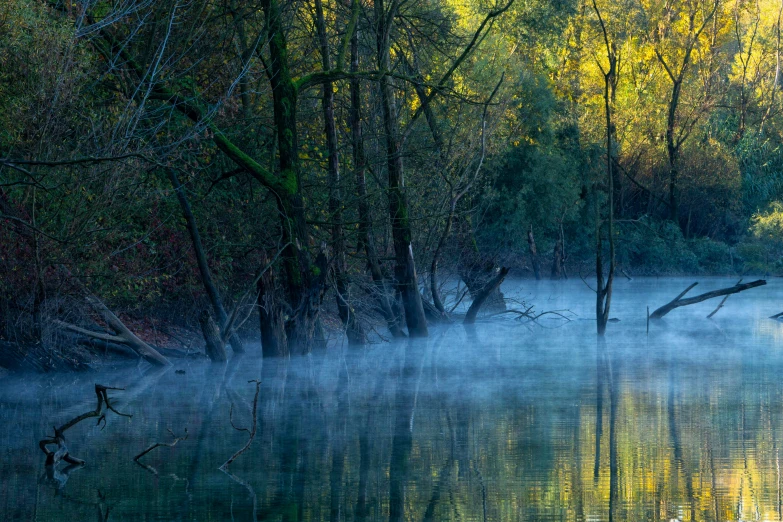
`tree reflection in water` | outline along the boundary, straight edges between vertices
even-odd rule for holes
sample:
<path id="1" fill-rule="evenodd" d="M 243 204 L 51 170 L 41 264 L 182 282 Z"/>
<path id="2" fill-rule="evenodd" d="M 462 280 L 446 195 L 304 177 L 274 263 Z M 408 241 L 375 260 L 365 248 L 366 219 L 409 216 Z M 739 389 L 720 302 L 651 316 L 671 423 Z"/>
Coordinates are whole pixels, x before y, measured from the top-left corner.
<path id="1" fill-rule="evenodd" d="M 113 419 L 103 431 L 85 422 L 69 430 L 69 441 L 88 462 L 78 470 L 58 469 L 46 474 L 36 441 L 56 424 L 86 408 L 94 378 L 77 376 L 7 378 L 0 386 L 0 444 L 7 450 L 0 464 L 0 508 L 8 520 L 93 520 L 99 504 L 104 519 L 404 521 L 467 520 L 697 520 L 780 519 L 782 502 L 778 435 L 781 425 L 783 353 L 774 350 L 776 332 L 760 328 L 751 335 L 728 324 L 691 331 L 678 327 L 675 316 L 640 346 L 637 336 L 608 335 L 605 343 L 577 328 L 521 334 L 512 324 L 490 336 L 480 323 L 471 333 L 454 326 L 429 338 L 360 349 L 337 349 L 298 358 L 261 361 L 250 354 L 223 365 L 189 364 L 184 375 L 168 372 L 136 377 L 125 368 L 100 380 L 128 388 L 118 400 L 133 419 Z M 252 391 L 247 380 L 261 379 L 256 437 L 247 450 L 231 464 L 230 475 L 217 469 L 247 441 L 247 434 L 231 428 L 228 409 L 233 403 L 235 423 L 245 426 L 252 417 Z M 143 458 L 160 473 L 151 474 L 131 460 L 152 441 L 165 440 L 187 428 L 189 437 L 173 447 L 160 447 Z"/>

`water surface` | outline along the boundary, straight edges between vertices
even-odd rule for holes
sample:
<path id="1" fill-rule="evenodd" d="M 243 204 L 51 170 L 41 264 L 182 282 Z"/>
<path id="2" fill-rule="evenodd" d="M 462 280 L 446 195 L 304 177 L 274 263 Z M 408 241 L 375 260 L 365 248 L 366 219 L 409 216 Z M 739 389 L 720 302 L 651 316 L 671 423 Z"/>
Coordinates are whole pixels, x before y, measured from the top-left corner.
<path id="1" fill-rule="evenodd" d="M 7 376 L 0 383 L 0 507 L 4 520 L 462 520 L 466 521 L 741 520 L 781 520 L 783 506 L 779 443 L 783 432 L 783 325 L 766 317 L 783 310 L 779 281 L 733 296 L 713 319 L 706 319 L 719 300 L 675 310 L 646 333 L 646 307 L 657 308 L 685 288 L 693 279 L 640 279 L 616 281 L 613 311 L 605 344 L 595 339 L 594 294 L 580 280 L 555 283 L 507 280 L 503 292 L 546 310 L 570 310 L 570 323 L 545 315 L 537 326 L 497 316 L 468 329 L 459 324 L 432 330 L 430 338 L 353 350 L 341 346 L 307 357 L 263 362 L 252 353 L 223 365 L 179 361 L 176 369 L 161 373 L 134 365 L 96 374 Z M 127 388 L 110 393 L 118 410 L 134 415 L 129 419 L 109 413 L 102 429 L 91 418 L 66 432 L 70 453 L 87 461 L 85 467 L 68 469 L 62 464 L 48 474 L 37 442 L 68 419 L 95 407 L 94 383 Z M 251 379 L 261 379 L 256 439 L 225 473 L 218 467 L 247 442 L 248 432 L 232 428 L 229 411 L 236 427 L 249 427 L 255 386 Z M 157 447 L 137 464 L 132 458 L 154 442 L 167 442 L 187 429 L 188 437 L 173 447 Z M 701 278 L 693 294 L 735 284 L 735 279 Z"/>

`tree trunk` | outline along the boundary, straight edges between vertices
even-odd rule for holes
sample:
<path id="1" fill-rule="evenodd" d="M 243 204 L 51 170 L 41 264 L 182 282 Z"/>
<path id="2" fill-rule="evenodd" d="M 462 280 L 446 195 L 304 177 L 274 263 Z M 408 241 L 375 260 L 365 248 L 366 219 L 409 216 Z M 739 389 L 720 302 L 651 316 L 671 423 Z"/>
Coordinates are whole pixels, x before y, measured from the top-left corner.
<path id="1" fill-rule="evenodd" d="M 287 356 L 289 352 L 284 323 L 283 313 L 276 295 L 275 281 L 272 267 L 262 275 L 257 284 L 258 292 L 257 303 L 259 315 L 263 358 Z M 264 255 L 263 264 L 267 263 Z"/>
<path id="2" fill-rule="evenodd" d="M 328 166 L 327 171 L 327 181 L 329 188 L 329 210 L 332 222 L 331 229 L 333 256 L 333 267 L 337 294 L 336 297 L 338 312 L 346 332 L 349 344 L 355 345 L 366 344 L 367 338 L 349 301 L 347 270 L 344 235 L 342 221 L 342 204 L 338 151 L 338 140 L 334 115 L 334 94 L 332 82 L 325 82 L 322 87 L 322 109 L 324 119 Z M 324 72 L 330 70 L 329 44 L 325 25 L 322 0 L 315 0 L 315 20 Z"/>
<path id="3" fill-rule="evenodd" d="M 205 341 L 205 352 L 209 359 L 214 362 L 223 362 L 227 360 L 224 342 L 223 342 L 218 328 L 208 310 L 202 310 L 199 316 L 199 322 Z"/>
<path id="4" fill-rule="evenodd" d="M 205 251 L 202 244 L 199 231 L 187 196 L 174 170 L 167 169 L 168 176 L 176 195 L 186 222 L 186 227 L 190 236 L 202 282 L 215 315 L 218 319 L 221 327 L 225 327 L 228 318 L 220 296 L 219 291 L 213 281 L 209 267 Z M 235 353 L 244 353 L 244 348 L 239 337 L 235 333 L 229 340 Z"/>
<path id="5" fill-rule="evenodd" d="M 607 222 L 607 232 L 609 243 L 609 272 L 605 282 L 604 278 L 602 230 L 601 203 L 597 187 L 595 192 L 596 276 L 596 310 L 597 334 L 602 337 L 605 333 L 609 317 L 615 271 L 616 267 L 614 233 L 614 206 L 615 202 L 614 185 L 613 132 L 614 126 L 612 118 L 612 110 L 618 79 L 617 63 L 618 57 L 615 43 L 611 42 L 602 17 L 595 0 L 593 0 L 593 7 L 600 21 L 608 64 L 607 70 L 599 64 L 604 77 L 604 98 L 606 143 L 606 181 L 608 189 L 607 198 L 608 211 Z"/>
<path id="6" fill-rule="evenodd" d="M 563 268 L 562 270 L 563 245 L 560 237 L 559 236 L 556 242 L 553 253 L 553 261 L 551 273 L 551 280 L 560 280 L 562 277 Z"/>
<path id="7" fill-rule="evenodd" d="M 380 97 L 385 136 L 387 157 L 389 210 L 395 254 L 395 275 L 397 290 L 402 298 L 409 335 L 413 337 L 425 337 L 429 334 L 420 295 L 412 245 L 412 234 L 405 191 L 404 174 L 401 146 L 398 134 L 398 125 L 391 79 L 388 75 L 383 75 L 379 81 Z M 378 69 L 385 72 L 391 70 L 390 43 L 391 21 L 393 17 L 385 12 L 383 0 L 376 0 L 375 7 L 377 30 Z"/>
<path id="8" fill-rule="evenodd" d="M 349 82 L 351 101 L 349 115 L 352 143 L 352 150 L 358 200 L 358 231 L 357 250 L 364 250 L 369 270 L 374 284 L 376 297 L 380 311 L 387 323 L 388 328 L 393 337 L 406 337 L 399 323 L 399 319 L 393 310 L 379 262 L 375 250 L 373 229 L 366 185 L 366 162 L 361 124 L 361 93 L 359 79 L 354 77 Z M 351 72 L 359 71 L 358 29 L 351 38 Z"/>
<path id="9" fill-rule="evenodd" d="M 437 280 L 437 272 L 440 255 L 444 245 L 450 234 L 454 217 L 456 202 L 452 196 L 449 208 L 449 213 L 447 219 L 446 224 L 433 254 L 430 270 L 430 289 L 432 294 L 433 304 L 441 316 L 446 317 L 446 311 L 440 298 Z"/>
<path id="10" fill-rule="evenodd" d="M 484 288 L 487 282 L 495 276 L 497 268 L 494 262 L 483 260 L 478 247 L 469 218 L 465 217 L 462 223 L 464 228 L 461 232 L 462 250 L 459 272 L 462 279 L 469 291 L 474 300 Z M 489 305 L 499 310 L 506 310 L 505 299 L 498 286 L 487 299 Z"/>
<path id="11" fill-rule="evenodd" d="M 289 69 L 289 57 L 284 27 L 284 15 L 278 0 L 262 0 L 261 5 L 265 15 L 269 37 L 270 69 L 270 79 L 272 88 L 274 121 L 277 133 L 280 174 L 286 190 L 286 197 L 277 197 L 282 223 L 283 239 L 287 245 L 283 254 L 286 278 L 285 285 L 288 303 L 293 312 L 286 322 L 286 335 L 290 353 L 308 353 L 311 348 L 323 290 L 324 277 L 319 268 L 312 265 L 308 250 L 310 241 L 305 216 L 303 199 L 301 193 L 301 174 L 299 170 L 297 121 L 298 93 Z"/>
<path id="12" fill-rule="evenodd" d="M 463 324 L 473 324 L 481 307 L 491 294 L 498 289 L 508 273 L 509 269 L 504 266 L 493 279 L 491 279 L 477 295 L 474 299 L 464 319 Z"/>
<path id="13" fill-rule="evenodd" d="M 291 314 L 286 324 L 286 342 L 302 353 L 309 350 L 322 296 L 324 279 L 319 272 L 320 268 L 312 265 L 309 251 L 310 241 L 305 215 L 298 164 L 297 126 L 297 87 L 290 74 L 283 13 L 278 0 L 262 0 L 260 6 L 265 15 L 270 59 L 269 75 L 273 97 L 273 110 L 280 170 L 278 174 L 272 173 L 230 140 L 222 129 L 209 118 L 198 93 L 190 86 L 178 86 L 190 93 L 186 96 L 182 96 L 162 83 L 156 83 L 151 92 L 151 98 L 167 102 L 189 119 L 209 130 L 210 137 L 219 150 L 268 189 L 276 199 L 281 219 L 282 240 L 286 246 L 283 252 L 285 279 L 284 287 Z M 117 54 L 124 64 L 140 78 L 146 77 L 145 68 L 135 60 L 123 43 L 116 39 L 110 29 L 98 30 L 107 51 Z"/>
<path id="14" fill-rule="evenodd" d="M 527 241 L 528 241 L 531 264 L 534 274 L 536 280 L 541 280 L 540 266 L 540 262 L 534 237 L 533 233 L 532 224 L 529 227 Z"/>

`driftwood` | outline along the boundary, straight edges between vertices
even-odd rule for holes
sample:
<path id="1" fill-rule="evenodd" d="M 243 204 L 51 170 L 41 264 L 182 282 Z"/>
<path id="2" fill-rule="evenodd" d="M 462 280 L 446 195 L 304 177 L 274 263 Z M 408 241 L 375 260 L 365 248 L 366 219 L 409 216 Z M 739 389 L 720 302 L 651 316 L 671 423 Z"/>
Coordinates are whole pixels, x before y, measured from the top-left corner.
<path id="1" fill-rule="evenodd" d="M 227 471 L 232 462 L 236 460 L 251 444 L 255 437 L 257 428 L 257 413 L 258 399 L 261 381 L 257 380 L 251 380 L 250 382 L 254 382 L 256 387 L 255 392 L 252 411 L 252 423 L 250 428 L 241 428 L 236 426 L 233 421 L 233 403 L 232 403 L 229 414 L 231 426 L 238 431 L 244 431 L 248 433 L 249 437 L 245 445 L 230 457 L 225 463 L 221 465 L 219 469 L 223 471 Z"/>
<path id="2" fill-rule="evenodd" d="M 695 304 L 712 298 L 734 294 L 742 291 L 760 286 L 766 285 L 766 280 L 757 280 L 752 282 L 741 284 L 726 288 L 709 292 L 692 297 L 683 299 L 685 294 L 699 283 L 693 283 L 674 299 L 665 305 L 654 311 L 650 316 L 651 319 L 659 319 L 661 318 L 676 308 L 689 305 Z"/>
<path id="3" fill-rule="evenodd" d="M 498 288 L 510 270 L 503 266 L 495 277 L 485 284 L 484 288 L 476 295 L 463 321 L 463 324 L 473 324 L 481 307 L 490 295 Z"/>
<path id="4" fill-rule="evenodd" d="M 227 360 L 225 346 L 225 342 L 222 338 L 219 330 L 211 315 L 208 310 L 204 309 L 199 316 L 199 321 L 205 341 L 205 351 L 210 360 L 214 362 L 223 362 Z"/>
<path id="5" fill-rule="evenodd" d="M 84 420 L 88 418 L 98 417 L 97 425 L 106 424 L 106 410 L 111 411 L 120 416 L 128 417 L 132 417 L 132 415 L 119 412 L 112 406 L 107 393 L 108 390 L 124 390 L 124 388 L 107 387 L 102 385 L 96 384 L 95 391 L 97 398 L 97 405 L 95 409 L 84 413 L 73 418 L 59 427 L 54 427 L 54 435 L 46 437 L 39 441 L 39 447 L 46 456 L 45 464 L 48 466 L 54 466 L 61 460 L 73 465 L 82 465 L 86 463 L 82 460 L 71 456 L 67 447 L 64 435 L 64 432 Z M 53 452 L 48 446 L 55 445 L 57 449 Z"/>
<path id="6" fill-rule="evenodd" d="M 165 357 L 130 331 L 120 319 L 99 299 L 95 296 L 79 281 L 75 278 L 71 278 L 82 290 L 85 294 L 85 299 L 92 309 L 96 311 L 114 333 L 98 332 L 80 327 L 63 321 L 55 320 L 55 323 L 69 330 L 97 339 L 129 346 L 143 358 L 152 364 L 160 366 L 167 366 L 171 364 Z"/>

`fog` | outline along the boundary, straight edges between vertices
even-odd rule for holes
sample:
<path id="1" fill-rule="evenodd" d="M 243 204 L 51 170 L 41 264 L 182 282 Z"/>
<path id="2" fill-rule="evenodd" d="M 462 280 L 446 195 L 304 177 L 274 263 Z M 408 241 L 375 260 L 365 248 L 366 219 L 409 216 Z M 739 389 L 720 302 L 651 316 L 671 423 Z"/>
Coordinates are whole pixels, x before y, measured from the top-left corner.
<path id="1" fill-rule="evenodd" d="M 5 376 L 0 382 L 0 509 L 7 520 L 666 520 L 779 520 L 783 516 L 779 449 L 783 426 L 783 348 L 783 325 L 767 317 L 783 310 L 779 281 L 732 296 L 712 319 L 706 319 L 720 299 L 677 309 L 647 328 L 647 313 L 671 300 L 694 280 L 701 281 L 694 293 L 734 285 L 737 278 L 641 278 L 616 281 L 610 324 L 604 343 L 595 336 L 595 294 L 579 279 L 562 282 L 505 281 L 504 294 L 534 306 L 537 311 L 560 310 L 571 320 L 547 314 L 536 323 L 514 320 L 513 315 L 485 316 L 471 329 L 458 324 L 436 328 L 427 339 L 375 344 L 357 351 L 334 341 L 328 350 L 305 357 L 261 361 L 259 346 L 223 365 L 184 360 L 167 372 L 133 365 L 95 373 Z M 108 392 L 115 408 L 132 419 L 107 412 L 105 425 L 88 418 L 66 433 L 69 451 L 87 464 L 68 469 L 63 462 L 48 475 L 38 442 L 70 418 L 95 408 L 95 383 L 126 389 Z M 255 438 L 225 473 L 218 468 L 248 440 L 249 432 L 232 428 L 250 427 L 256 379 L 261 379 Z M 189 437 L 172 447 L 158 447 L 136 463 L 132 458 L 155 442 L 172 442 L 170 431 Z"/>

